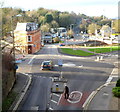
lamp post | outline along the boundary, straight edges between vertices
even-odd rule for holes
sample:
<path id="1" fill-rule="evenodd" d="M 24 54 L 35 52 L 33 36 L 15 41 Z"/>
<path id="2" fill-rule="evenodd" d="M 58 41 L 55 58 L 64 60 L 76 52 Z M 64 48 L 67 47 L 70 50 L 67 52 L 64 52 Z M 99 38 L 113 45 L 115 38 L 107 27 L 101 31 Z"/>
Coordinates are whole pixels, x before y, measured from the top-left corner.
<path id="1" fill-rule="evenodd" d="M 96 36 L 95 34 L 95 38 L 94 47 L 97 47 L 96 46 Z M 97 28 L 96 27 L 96 22 L 95 25 L 95 29 L 94 34 Z M 94 50 L 94 54 L 96 51 L 97 50 Z M 95 49 L 96 49 L 97 48 L 95 48 Z"/>
<path id="2" fill-rule="evenodd" d="M 13 41 L 13 47 L 11 52 L 13 52 L 14 62 L 14 68 L 16 64 L 15 63 L 15 39 L 13 26 L 13 18 L 23 16 L 19 14 L 17 15 L 15 15 L 11 17 L 11 28 L 12 32 L 10 33 L 12 33 Z"/>
<path id="3" fill-rule="evenodd" d="M 111 22 L 111 39 L 110 37 L 111 41 L 111 47 L 110 51 L 112 51 L 112 31 L 113 23 L 113 19 Z"/>

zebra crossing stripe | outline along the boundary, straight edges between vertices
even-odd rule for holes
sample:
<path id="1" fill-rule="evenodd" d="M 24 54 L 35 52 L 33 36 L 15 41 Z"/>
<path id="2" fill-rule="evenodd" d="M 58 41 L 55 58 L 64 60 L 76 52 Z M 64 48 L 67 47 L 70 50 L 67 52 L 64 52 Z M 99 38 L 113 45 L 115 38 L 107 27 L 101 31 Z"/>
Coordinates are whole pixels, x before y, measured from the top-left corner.
<path id="1" fill-rule="evenodd" d="M 49 109 L 49 110 L 53 110 L 50 106 Z"/>
<path id="2" fill-rule="evenodd" d="M 60 97 L 60 95 L 53 93 L 53 95 Z"/>
<path id="3" fill-rule="evenodd" d="M 57 104 L 57 102 L 53 100 L 50 100 L 53 102 Z"/>

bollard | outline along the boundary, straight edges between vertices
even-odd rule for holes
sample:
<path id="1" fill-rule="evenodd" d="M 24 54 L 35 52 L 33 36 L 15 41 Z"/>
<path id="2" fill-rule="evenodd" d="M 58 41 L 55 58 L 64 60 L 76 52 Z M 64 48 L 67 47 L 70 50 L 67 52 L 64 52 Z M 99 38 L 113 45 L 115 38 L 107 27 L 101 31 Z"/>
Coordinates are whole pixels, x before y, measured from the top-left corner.
<path id="1" fill-rule="evenodd" d="M 103 60 L 103 56 L 102 57 L 101 55 L 100 60 Z"/>
<path id="2" fill-rule="evenodd" d="M 59 90 L 59 84 L 56 84 L 56 92 L 60 91 Z"/>
<path id="3" fill-rule="evenodd" d="M 99 56 L 96 57 L 98 58 L 94 61 L 99 61 Z"/>

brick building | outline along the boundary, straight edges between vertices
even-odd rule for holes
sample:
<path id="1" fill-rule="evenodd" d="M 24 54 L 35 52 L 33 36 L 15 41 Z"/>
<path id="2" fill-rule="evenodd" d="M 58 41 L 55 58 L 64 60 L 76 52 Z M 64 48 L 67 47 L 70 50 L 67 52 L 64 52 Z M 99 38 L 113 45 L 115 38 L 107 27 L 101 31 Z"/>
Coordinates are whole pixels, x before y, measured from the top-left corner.
<path id="1" fill-rule="evenodd" d="M 35 23 L 17 23 L 16 29 L 14 31 L 14 37 L 15 37 L 14 39 L 16 48 L 17 48 L 22 52 L 20 53 L 27 54 L 31 54 L 36 52 L 40 50 L 41 46 L 41 34 L 39 28 L 38 30 L 38 25 Z"/>

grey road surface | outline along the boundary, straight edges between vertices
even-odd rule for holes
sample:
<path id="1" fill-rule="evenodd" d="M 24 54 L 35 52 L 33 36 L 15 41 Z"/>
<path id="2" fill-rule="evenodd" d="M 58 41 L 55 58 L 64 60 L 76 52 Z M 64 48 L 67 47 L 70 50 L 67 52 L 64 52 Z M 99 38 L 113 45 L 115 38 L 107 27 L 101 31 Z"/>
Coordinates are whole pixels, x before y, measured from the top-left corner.
<path id="1" fill-rule="evenodd" d="M 70 92 L 75 91 L 79 91 L 83 94 L 83 98 L 81 100 L 79 107 L 69 104 L 65 105 L 64 100 L 62 104 L 62 99 L 61 97 L 55 98 L 57 99 L 56 102 L 61 102 L 57 104 L 53 106 L 52 105 L 52 109 L 62 110 L 66 109 L 69 110 L 73 109 L 73 110 L 77 109 L 81 109 L 82 106 L 85 101 L 92 91 L 96 90 L 98 87 L 105 83 L 107 79 L 111 73 L 114 66 L 111 64 L 103 62 L 97 62 L 92 59 L 88 58 L 72 58 L 62 55 L 59 54 L 55 45 L 45 45 L 39 52 L 31 56 L 35 58 L 32 59 L 31 61 L 31 58 L 26 59 L 23 63 L 19 65 L 19 67 L 18 71 L 21 72 L 27 73 L 33 76 L 33 80 L 31 86 L 23 100 L 23 101 L 21 104 L 19 109 L 22 110 L 29 110 L 34 107 L 38 108 L 40 110 L 45 110 L 46 108 L 46 106 L 49 101 L 51 81 L 51 77 L 60 76 L 60 70 L 58 66 L 58 60 L 63 60 L 63 64 L 62 71 L 63 77 L 68 80 L 67 86 L 68 85 L 70 89 Z M 47 70 L 41 70 L 40 68 L 41 62 L 45 60 L 52 60 L 54 64 L 54 68 L 51 71 Z"/>

